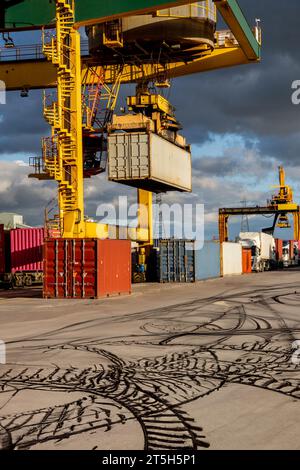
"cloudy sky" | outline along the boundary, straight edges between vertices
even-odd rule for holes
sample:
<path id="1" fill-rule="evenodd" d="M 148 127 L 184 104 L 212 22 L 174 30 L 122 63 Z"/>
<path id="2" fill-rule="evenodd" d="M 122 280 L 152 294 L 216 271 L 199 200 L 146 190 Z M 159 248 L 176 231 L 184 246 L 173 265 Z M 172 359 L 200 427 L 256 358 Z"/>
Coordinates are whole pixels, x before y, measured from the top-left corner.
<path id="1" fill-rule="evenodd" d="M 169 194 L 165 201 L 196 202 L 205 204 L 206 218 L 206 238 L 217 235 L 217 210 L 223 206 L 239 206 L 245 198 L 249 204 L 264 204 L 272 193 L 271 185 L 277 183 L 277 166 L 284 163 L 288 181 L 293 187 L 296 201 L 300 199 L 300 107 L 291 103 L 291 85 L 294 80 L 300 80 L 299 28 L 300 6 L 299 0 L 287 0 L 284 4 L 279 0 L 240 0 L 240 4 L 250 23 L 255 24 L 255 18 L 261 18 L 263 33 L 263 58 L 261 63 L 196 75 L 174 80 L 170 97 L 177 110 L 177 115 L 184 128 L 184 133 L 193 146 L 194 190 L 192 195 Z M 29 98 L 21 99 L 18 93 L 8 94 L 6 106 L 0 106 L 0 211 L 23 213 L 27 224 L 37 225 L 42 223 L 45 206 L 55 197 L 55 184 L 41 183 L 27 179 L 28 167 L 19 162 L 27 162 L 29 157 L 39 155 L 41 137 L 48 134 L 49 129 L 42 117 L 41 92 L 31 92 Z M 133 195 L 132 191 L 107 182 L 104 175 L 88 183 L 86 188 L 87 212 L 91 217 L 95 216 L 97 205 L 102 202 L 116 202 L 118 193 Z M 271 225 L 268 219 L 249 219 L 250 229 L 254 230 Z M 240 229 L 240 220 L 235 220 L 232 225 L 231 236 L 235 236 Z M 291 234 L 287 231 L 278 231 L 279 238 L 288 238 Z M 15 35 L 15 42 L 19 44 L 29 39 Z"/>

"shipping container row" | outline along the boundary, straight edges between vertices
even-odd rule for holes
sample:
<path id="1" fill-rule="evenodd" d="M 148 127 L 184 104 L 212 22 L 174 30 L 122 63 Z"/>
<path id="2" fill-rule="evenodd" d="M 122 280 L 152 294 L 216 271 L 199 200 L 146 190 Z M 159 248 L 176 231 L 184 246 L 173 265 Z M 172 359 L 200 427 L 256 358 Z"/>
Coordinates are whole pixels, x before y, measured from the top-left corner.
<path id="1" fill-rule="evenodd" d="M 53 297 L 96 298 L 104 296 L 131 292 L 131 285 L 127 277 L 128 269 L 130 278 L 133 272 L 133 280 L 167 283 L 174 282 L 187 283 L 215 278 L 222 276 L 248 274 L 255 270 L 255 261 L 257 257 L 253 249 L 245 247 L 245 240 L 241 243 L 223 243 L 221 247 L 218 241 L 206 241 L 201 248 L 194 241 L 180 240 L 159 240 L 148 254 L 144 265 L 138 260 L 144 257 L 131 256 L 131 241 L 105 240 L 72 240 L 52 239 L 44 241 L 45 232 L 43 228 L 19 229 L 5 230 L 0 224 L 0 283 L 6 287 L 15 286 L 19 287 L 42 283 L 45 276 L 45 297 Z M 275 240 L 274 267 L 288 267 L 299 263 L 299 241 L 289 241 Z"/>
<path id="2" fill-rule="evenodd" d="M 247 274 L 257 271 L 257 252 L 252 248 L 244 247 L 241 243 L 225 242 L 220 247 L 220 243 L 216 241 L 206 241 L 201 248 L 198 243 L 192 241 L 176 240 L 158 240 L 155 247 L 151 252 L 147 262 L 145 280 L 164 283 L 171 282 L 192 282 L 227 276 Z M 290 257 L 293 258 L 295 264 L 298 264 L 298 259 L 295 253 L 299 254 L 299 242 L 288 242 Z M 276 240 L 276 247 L 277 259 L 281 260 L 287 250 L 285 247 L 286 242 Z M 280 261 L 276 264 L 270 262 L 262 265 L 262 270 L 268 270 L 273 268 L 289 266 Z M 280 247 L 283 247 L 283 255 L 281 254 Z"/>
<path id="3" fill-rule="evenodd" d="M 192 282 L 217 278 L 221 276 L 240 274 L 244 273 L 242 258 L 242 248 L 240 244 L 236 243 L 223 243 L 221 249 L 220 242 L 211 241 L 205 242 L 201 248 L 198 243 L 193 241 L 175 240 L 159 240 L 156 246 L 150 254 L 147 265 L 147 281 L 166 283 L 175 282 Z M 251 255 L 249 260 L 249 253 L 247 260 L 251 267 Z M 249 265 L 245 268 L 249 273 Z"/>

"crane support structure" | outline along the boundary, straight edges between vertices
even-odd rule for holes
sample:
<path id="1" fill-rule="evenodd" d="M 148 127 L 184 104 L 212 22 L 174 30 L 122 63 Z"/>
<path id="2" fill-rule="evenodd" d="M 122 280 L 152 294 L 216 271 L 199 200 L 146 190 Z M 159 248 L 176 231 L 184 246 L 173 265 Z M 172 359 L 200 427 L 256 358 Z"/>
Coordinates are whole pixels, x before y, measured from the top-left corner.
<path id="1" fill-rule="evenodd" d="M 260 57 L 260 47 L 261 37 L 255 36 L 246 19 L 236 0 L 214 0 L 217 7 L 224 20 L 231 30 L 246 56 L 250 60 L 257 60 L 258 57 Z"/>
<path id="2" fill-rule="evenodd" d="M 229 218 L 233 216 L 252 215 L 265 215 L 269 216 L 274 215 L 274 223 L 272 229 L 274 231 L 278 219 L 281 215 L 285 216 L 289 214 L 292 214 L 294 222 L 294 240 L 300 240 L 300 207 L 296 205 L 290 207 L 289 209 L 283 205 L 282 206 L 266 207 L 223 208 L 219 210 L 219 234 L 220 244 L 229 240 L 228 226 Z"/>
<path id="3" fill-rule="evenodd" d="M 268 201 L 268 205 L 263 207 L 257 206 L 253 207 L 223 208 L 219 209 L 219 238 L 221 243 L 225 242 L 229 240 L 228 228 L 229 218 L 233 216 L 257 215 L 270 216 L 274 215 L 274 221 L 273 226 L 268 229 L 265 229 L 265 232 L 271 232 L 273 235 L 278 219 L 288 222 L 288 215 L 292 215 L 294 224 L 294 240 L 300 240 L 300 206 L 294 203 L 293 198 L 293 192 L 290 186 L 286 185 L 285 178 L 285 171 L 281 165 L 279 168 L 279 186 L 276 186 L 280 191 L 272 197 L 271 201 Z M 283 225 L 281 228 L 288 228 Z"/>
<path id="4" fill-rule="evenodd" d="M 86 25 L 99 23 L 108 21 L 115 18 L 119 18 L 136 14 L 150 13 L 161 9 L 188 4 L 195 3 L 189 0 L 179 0 L 175 1 L 159 0 L 114 0 L 111 2 L 107 2 L 100 0 L 76 0 L 74 15 L 75 15 L 75 28 Z M 0 0 L 0 30 L 15 30 L 38 29 L 47 26 L 54 26 L 55 22 L 55 3 L 48 0 Z M 238 32 L 244 34 L 251 43 L 253 34 L 247 22 L 238 5 L 237 0 L 214 0 L 218 9 L 226 22 L 230 22 L 232 27 Z M 239 29 L 235 29 L 239 22 Z"/>
<path id="5" fill-rule="evenodd" d="M 179 0 L 175 1 L 159 0 L 114 0 L 110 2 L 99 0 L 76 0 L 75 11 L 75 27 L 90 24 L 95 24 L 113 19 L 132 15 L 152 12 L 161 9 L 192 3 L 190 0 Z M 37 29 L 43 26 L 50 26 L 54 24 L 55 14 L 55 3 L 48 0 L 14 0 L 2 1 L 0 3 L 0 9 L 1 19 L 0 28 L 8 30 L 15 29 Z"/>
<path id="6" fill-rule="evenodd" d="M 36 89 L 55 88 L 57 84 L 56 68 L 52 63 L 48 62 L 41 58 L 36 58 L 39 45 L 33 45 L 30 52 L 24 48 L 20 47 L 15 49 L 15 59 L 9 60 L 5 60 L 5 54 L 0 55 L 0 79 L 5 82 L 7 91 L 15 91 L 25 89 Z M 219 69 L 241 65 L 250 63 L 239 45 L 227 45 L 223 44 L 218 47 L 209 55 L 200 58 L 186 64 L 182 62 L 168 64 L 167 72 L 168 78 L 175 78 L 187 75 L 211 71 Z M 161 72 L 166 72 L 163 66 L 148 64 L 143 64 L 139 66 L 126 64 L 123 69 L 122 78 L 122 84 L 136 83 L 140 79 L 150 80 L 155 77 Z M 105 83 L 109 84 L 114 82 L 114 66 L 107 66 L 105 70 Z M 82 56 L 82 77 L 84 77 L 88 68 L 89 60 L 87 56 Z M 32 58 L 28 58 L 28 54 L 32 54 Z"/>
<path id="7" fill-rule="evenodd" d="M 161 9 L 195 3 L 187 0 L 168 1 L 164 0 L 115 0 L 111 2 L 96 0 L 0 0 L 0 31 L 13 31 L 43 29 L 44 38 L 50 37 L 50 41 L 44 39 L 42 51 L 47 60 L 42 57 L 24 58 L 21 52 L 15 59 L 11 57 L 5 60 L 5 53 L 0 55 L 0 79 L 6 83 L 7 90 L 50 88 L 57 88 L 57 101 L 50 104 L 44 103 L 44 115 L 52 129 L 52 137 L 44 140 L 43 157 L 47 174 L 58 183 L 59 223 L 62 235 L 67 238 L 107 238 L 109 229 L 107 225 L 101 225 L 86 221 L 84 212 L 83 135 L 82 88 L 83 77 L 90 66 L 89 57 L 82 57 L 80 36 L 78 29 L 82 26 L 97 24 L 115 19 L 138 14 L 155 13 Z M 216 46 L 212 52 L 204 54 L 201 48 L 195 49 L 191 61 L 163 64 L 140 63 L 136 65 L 123 63 L 121 83 L 129 83 L 156 78 L 160 72 L 170 78 L 236 65 L 259 61 L 261 48 L 259 29 L 251 30 L 236 0 L 214 0 L 217 8 L 230 28 L 229 35 L 216 34 Z M 135 234 L 138 241 L 147 245 L 152 243 L 152 194 L 139 189 L 139 224 Z M 103 81 L 108 84 L 114 82 L 115 70 L 113 65 L 99 64 L 106 69 Z M 44 32 L 55 28 L 56 37 L 52 37 Z"/>
<path id="8" fill-rule="evenodd" d="M 142 78 L 150 80 L 160 72 L 167 73 L 169 79 L 191 74 L 244 64 L 254 61 L 259 61 L 261 56 L 260 31 L 257 27 L 253 33 L 236 0 L 214 0 L 218 9 L 236 39 L 227 45 L 225 41 L 219 41 L 220 34 L 216 32 L 216 48 L 211 54 L 203 57 L 199 48 L 199 57 L 188 63 L 181 62 L 169 64 L 167 70 L 158 64 L 140 64 L 136 66 L 124 64 L 124 75 L 121 83 L 133 83 Z M 45 62 L 39 49 L 39 45 L 33 45 L 31 53 L 28 48 L 15 48 L 15 55 L 8 58 L 5 53 L 0 54 L 0 79 L 6 83 L 7 90 L 50 88 L 56 86 L 56 71 L 52 64 Z M 116 16 L 121 17 L 140 12 L 155 11 L 160 8 L 193 2 L 182 1 L 174 2 L 169 2 L 154 0 L 124 0 L 111 2 L 112 4 L 98 0 L 76 0 L 76 7 L 78 24 L 74 24 L 74 28 L 92 23 L 100 23 Z M 0 22 L 2 17 L 3 27 L 9 30 L 40 28 L 47 26 L 55 28 L 55 2 L 50 2 L 43 0 L 25 0 L 13 2 L 10 7 L 9 2 L 0 2 Z M 114 71 L 108 66 L 105 80 L 109 84 Z M 83 74 L 88 62 L 88 57 L 82 57 Z"/>

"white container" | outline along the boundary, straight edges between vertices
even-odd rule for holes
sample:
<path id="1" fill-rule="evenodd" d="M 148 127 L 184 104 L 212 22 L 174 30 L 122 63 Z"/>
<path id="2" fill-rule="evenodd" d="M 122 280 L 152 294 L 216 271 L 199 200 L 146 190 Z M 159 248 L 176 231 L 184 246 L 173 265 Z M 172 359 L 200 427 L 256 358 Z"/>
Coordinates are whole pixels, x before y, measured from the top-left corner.
<path id="1" fill-rule="evenodd" d="M 110 135 L 108 138 L 108 179 L 112 181 L 147 190 L 154 192 L 169 191 L 175 190 L 178 191 L 191 192 L 192 188 L 192 175 L 191 154 L 186 150 L 153 133 L 139 132 L 131 133 L 119 132 Z"/>
<path id="2" fill-rule="evenodd" d="M 23 217 L 24 216 L 13 213 L 0 213 L 0 225 L 4 225 L 6 231 L 7 230 L 26 227 L 23 221 Z"/>
<path id="3" fill-rule="evenodd" d="M 250 247 L 255 246 L 260 250 L 260 255 L 261 259 L 266 260 L 270 260 L 274 258 L 275 246 L 275 242 L 274 237 L 270 235 L 263 232 L 242 232 L 239 234 L 239 238 L 242 243 L 247 241 Z"/>
<path id="4" fill-rule="evenodd" d="M 241 275 L 243 271 L 242 266 L 242 245 L 239 243 L 234 243 L 226 242 L 222 244 L 221 267 L 221 275 L 225 276 L 232 275 Z"/>

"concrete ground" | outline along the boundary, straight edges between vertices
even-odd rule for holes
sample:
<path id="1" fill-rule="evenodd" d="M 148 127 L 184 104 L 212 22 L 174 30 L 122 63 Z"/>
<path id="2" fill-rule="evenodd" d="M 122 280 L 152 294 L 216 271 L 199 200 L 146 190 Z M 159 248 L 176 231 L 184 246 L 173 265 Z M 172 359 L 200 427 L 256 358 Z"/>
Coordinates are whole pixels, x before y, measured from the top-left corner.
<path id="1" fill-rule="evenodd" d="M 43 300 L 39 290 L 0 292 L 0 339 L 6 343 L 7 365 L 0 365 L 0 447 L 19 449 L 144 449 L 150 450 L 211 449 L 300 449 L 300 365 L 294 364 L 297 354 L 293 349 L 293 343 L 300 338 L 300 272 L 296 269 L 215 280 L 189 285 L 136 285 L 132 296 L 93 301 Z"/>

